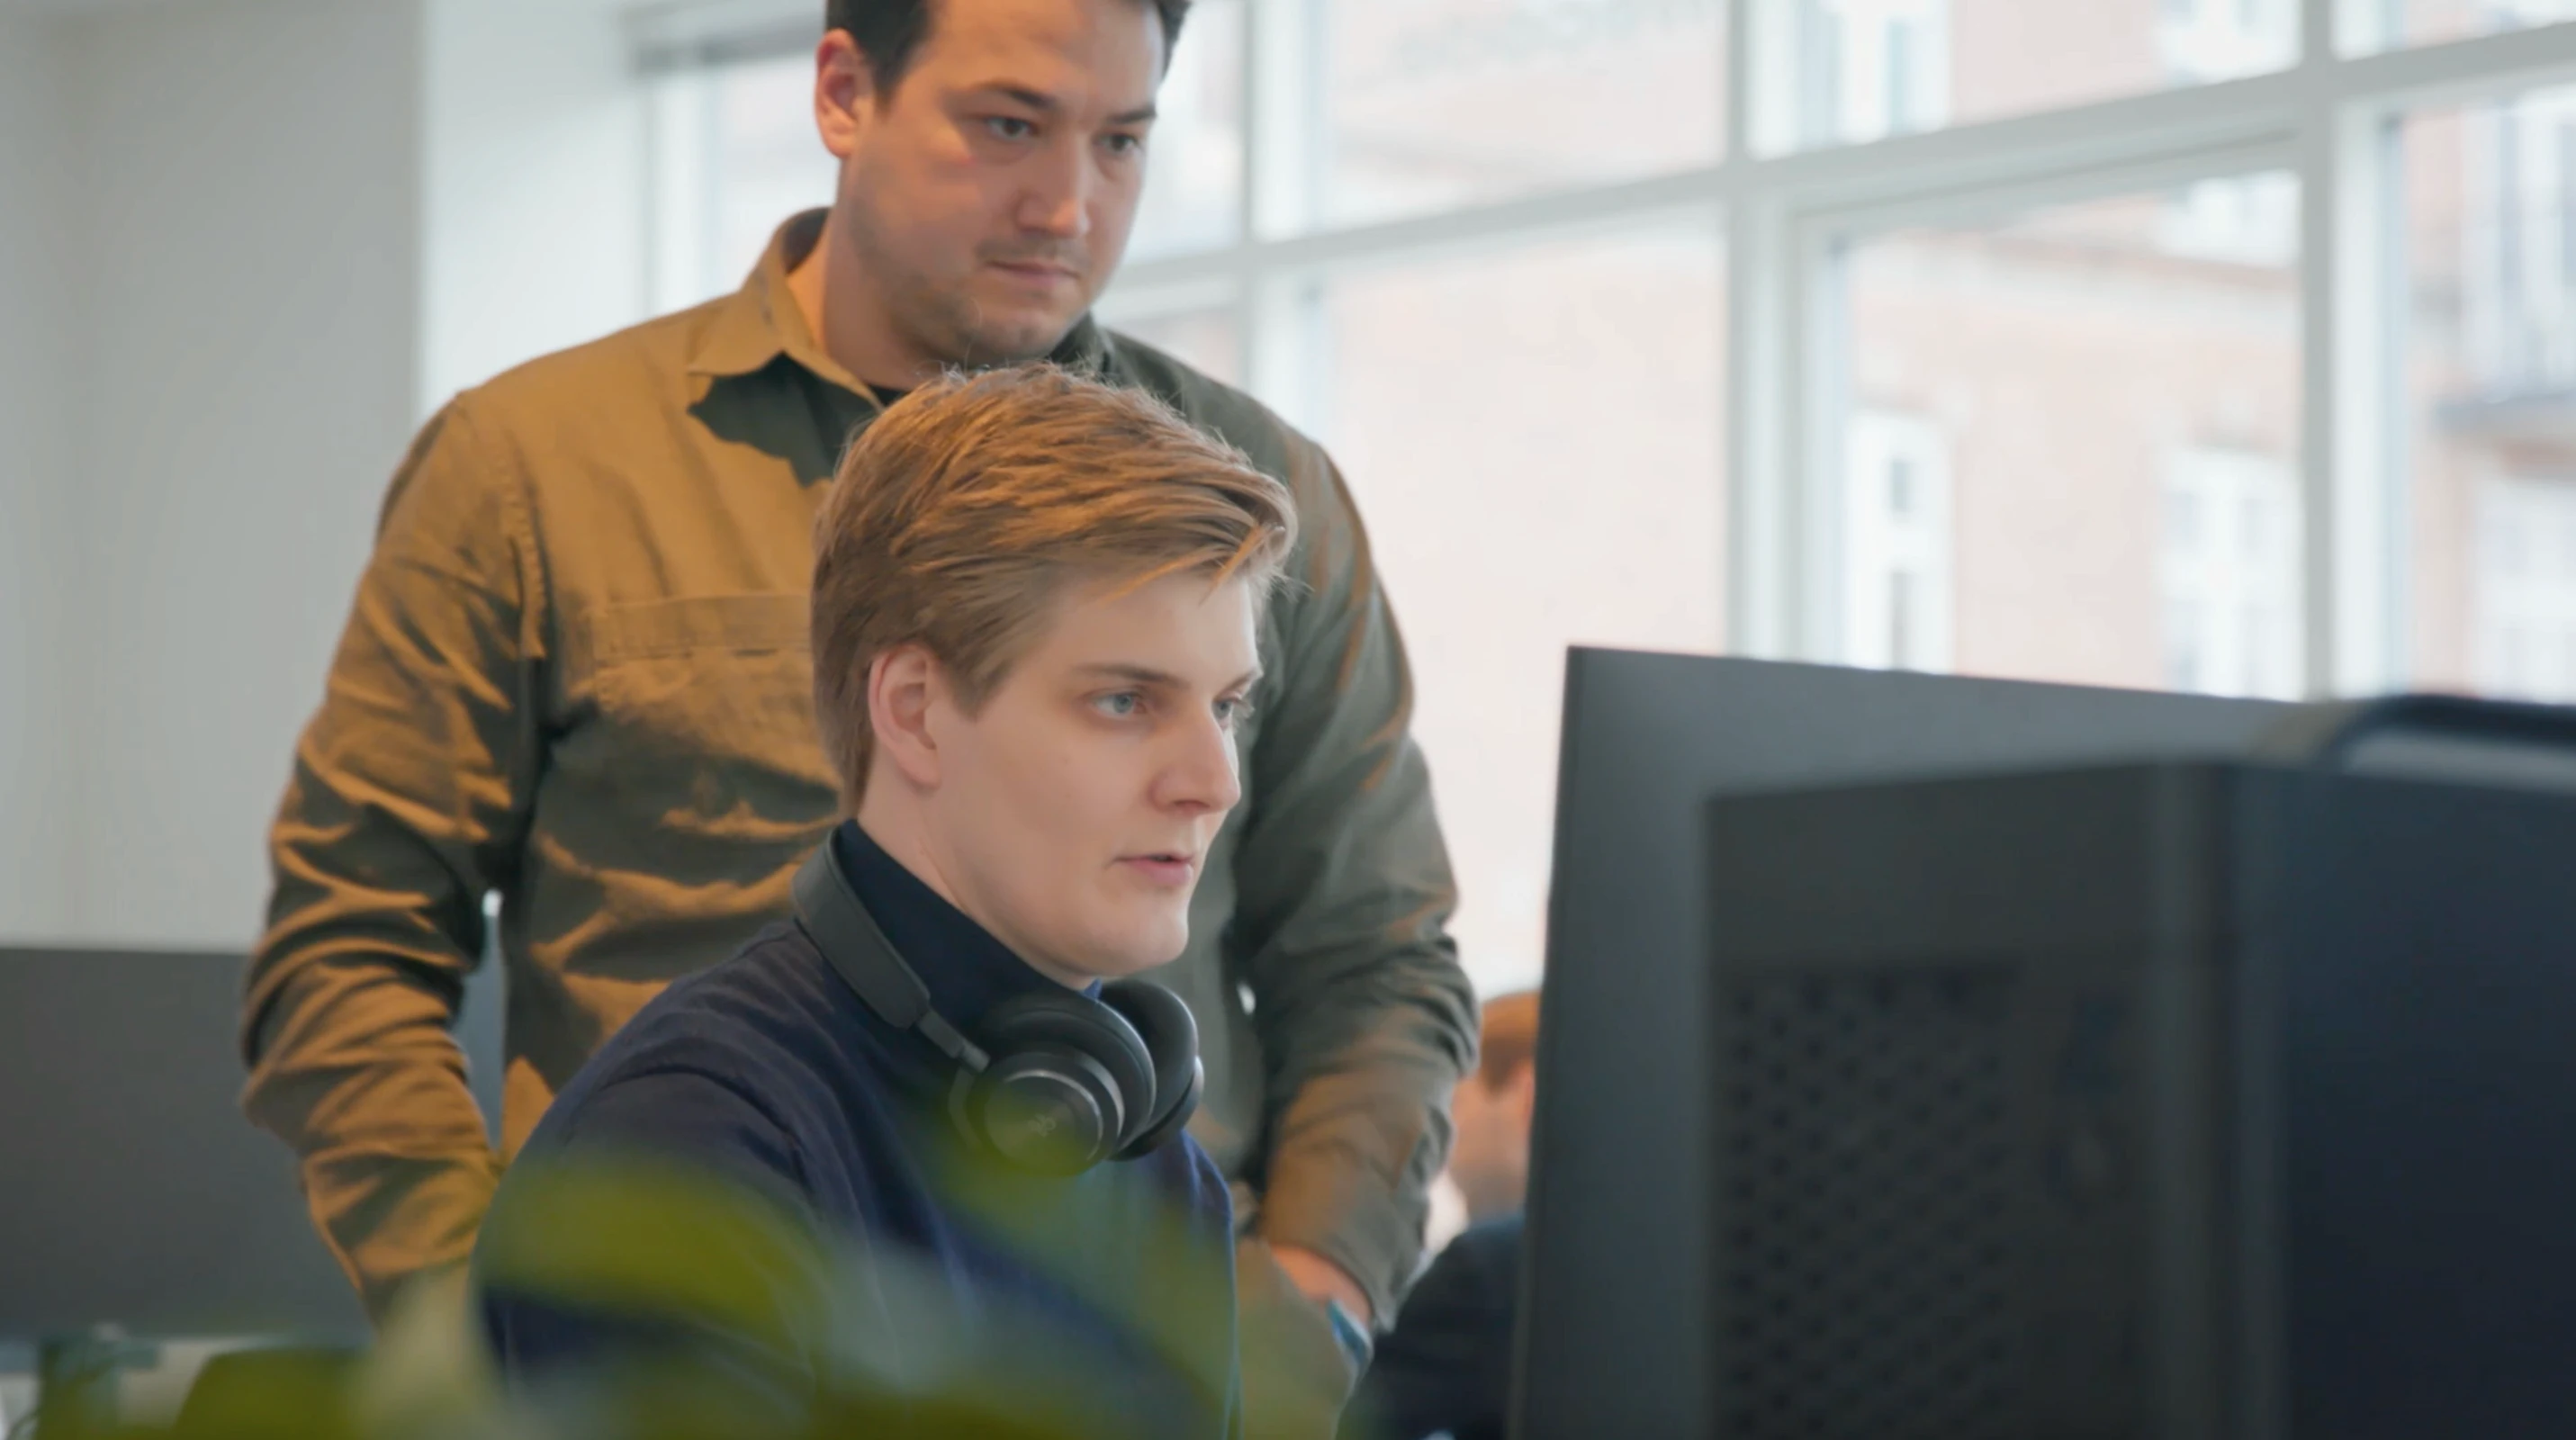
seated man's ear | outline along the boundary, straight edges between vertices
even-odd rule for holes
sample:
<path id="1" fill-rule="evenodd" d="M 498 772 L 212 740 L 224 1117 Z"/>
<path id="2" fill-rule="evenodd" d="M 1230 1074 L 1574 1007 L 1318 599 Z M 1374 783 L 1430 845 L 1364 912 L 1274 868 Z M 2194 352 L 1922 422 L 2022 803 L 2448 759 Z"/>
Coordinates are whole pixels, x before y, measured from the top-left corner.
<path id="1" fill-rule="evenodd" d="M 933 713 L 948 697 L 944 673 L 935 658 L 919 644 L 904 644 L 880 653 L 871 663 L 867 694 L 875 753 L 879 764 L 889 765 L 916 788 L 935 788 L 940 778 L 940 758 Z"/>

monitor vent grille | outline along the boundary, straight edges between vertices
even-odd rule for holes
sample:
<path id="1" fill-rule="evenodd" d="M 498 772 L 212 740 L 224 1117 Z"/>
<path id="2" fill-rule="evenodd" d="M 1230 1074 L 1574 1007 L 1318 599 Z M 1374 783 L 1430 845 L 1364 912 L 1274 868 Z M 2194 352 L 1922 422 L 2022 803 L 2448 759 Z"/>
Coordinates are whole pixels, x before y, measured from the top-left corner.
<path id="1" fill-rule="evenodd" d="M 1723 1216 L 1717 1261 L 1720 1435 L 1740 1440 L 1967 1440 L 2018 1433 L 2027 1411 L 2011 1265 L 2016 1160 L 2011 1027 L 2015 982 L 2006 966 L 1968 966 L 1725 981 L 1717 1185 Z"/>

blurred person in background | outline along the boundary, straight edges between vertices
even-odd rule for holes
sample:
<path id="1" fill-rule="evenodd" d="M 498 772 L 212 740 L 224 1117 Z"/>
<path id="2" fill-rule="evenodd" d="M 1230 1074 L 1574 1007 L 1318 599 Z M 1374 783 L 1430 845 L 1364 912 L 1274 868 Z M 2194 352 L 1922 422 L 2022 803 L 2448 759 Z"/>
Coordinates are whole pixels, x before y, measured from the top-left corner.
<path id="1" fill-rule="evenodd" d="M 1345 1440 L 1419 1440 L 1444 1433 L 1456 1440 L 1502 1440 L 1506 1430 L 1537 1076 L 1538 993 L 1527 990 L 1497 997 L 1484 1006 L 1479 1070 L 1459 1087 L 1453 1101 L 1457 1137 L 1447 1173 L 1467 1202 L 1469 1225 L 1443 1249 L 1405 1301 L 1394 1328 L 1380 1343 L 1341 1428 Z"/>
<path id="2" fill-rule="evenodd" d="M 395 477 L 319 711 L 304 732 L 270 841 L 275 886 L 243 1001 L 248 1114 L 292 1147 L 318 1227 L 379 1321 L 415 1279 L 451 1296 L 503 1166 L 584 1062 L 669 982 L 711 965 L 788 908 L 791 876 L 838 819 L 835 781 L 815 730 L 805 626 L 811 527 L 843 447 L 899 396 L 945 369 L 1042 359 L 1157 396 L 1290 489 L 1302 528 L 1259 640 L 1264 674 L 1239 733 L 1245 794 L 1206 854 L 1183 956 L 1160 977 L 1196 1014 L 1208 1078 L 1194 1132 L 1235 1184 L 1246 1344 L 1328 1356 L 1277 1410 L 1324 1428 L 1417 1268 L 1428 1184 L 1449 1149 L 1446 1096 L 1473 1059 L 1472 1000 L 1446 929 L 1455 891 L 1410 721 L 1410 673 L 1358 516 L 1329 457 L 1254 401 L 1090 320 L 1090 307 L 1120 262 L 1143 180 L 1156 99 L 1187 0 L 830 0 L 812 94 L 821 142 L 840 162 L 833 206 L 789 219 L 738 293 L 513 370 L 456 398 L 425 426 Z M 495 891 L 507 992 L 501 1143 L 490 1146 L 450 1031 Z"/>
<path id="3" fill-rule="evenodd" d="M 1536 1055 L 1540 998 L 1534 989 L 1497 996 L 1482 1007 L 1478 1070 L 1452 1097 L 1455 1139 L 1446 1173 L 1464 1199 L 1469 1229 L 1519 1216 L 1525 1205 L 1537 1084 Z"/>

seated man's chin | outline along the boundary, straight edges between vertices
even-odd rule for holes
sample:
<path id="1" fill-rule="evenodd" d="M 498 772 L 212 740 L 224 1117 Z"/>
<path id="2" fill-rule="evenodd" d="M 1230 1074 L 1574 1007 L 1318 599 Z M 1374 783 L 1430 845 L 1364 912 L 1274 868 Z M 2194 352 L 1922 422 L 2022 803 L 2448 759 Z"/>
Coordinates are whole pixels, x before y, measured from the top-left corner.
<path id="1" fill-rule="evenodd" d="M 1178 959 L 1186 944 L 1186 929 L 1184 925 L 1167 932 L 1135 937 L 1115 947 L 1115 953 L 1104 957 L 1099 972 L 1104 978 L 1120 978 L 1157 969 Z"/>

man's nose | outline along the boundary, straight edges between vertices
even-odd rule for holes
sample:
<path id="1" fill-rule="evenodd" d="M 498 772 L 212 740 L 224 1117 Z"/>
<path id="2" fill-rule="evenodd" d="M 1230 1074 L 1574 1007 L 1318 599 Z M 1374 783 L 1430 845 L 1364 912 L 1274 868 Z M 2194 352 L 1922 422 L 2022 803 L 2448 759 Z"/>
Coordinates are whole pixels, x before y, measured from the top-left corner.
<path id="1" fill-rule="evenodd" d="M 1096 182 L 1088 143 L 1068 135 L 1032 158 L 1028 189 L 1023 194 L 1017 221 L 1025 229 L 1060 239 L 1077 240 L 1086 236 L 1090 228 L 1090 202 Z"/>
<path id="2" fill-rule="evenodd" d="M 1232 731 L 1210 715 L 1189 726 L 1174 742 L 1176 749 L 1164 771 L 1160 786 L 1162 804 L 1197 814 L 1224 813 L 1241 800 L 1239 757 Z"/>

